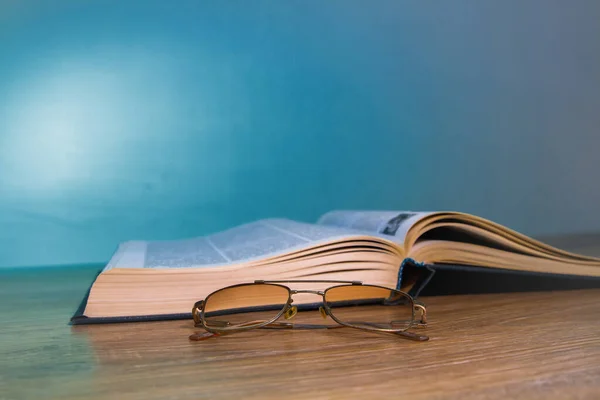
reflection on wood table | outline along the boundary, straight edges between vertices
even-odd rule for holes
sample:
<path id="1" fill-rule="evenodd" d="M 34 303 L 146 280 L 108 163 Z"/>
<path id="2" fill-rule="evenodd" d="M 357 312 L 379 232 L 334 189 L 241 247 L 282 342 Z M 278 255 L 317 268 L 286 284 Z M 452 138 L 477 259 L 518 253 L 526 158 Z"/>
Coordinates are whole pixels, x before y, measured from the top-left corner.
<path id="1" fill-rule="evenodd" d="M 67 321 L 94 275 L 95 270 L 52 270 L 0 272 L 0 398 L 62 398 L 176 399 L 249 398 L 433 398 L 456 399 L 485 398 L 546 399 L 570 397 L 600 399 L 600 290 L 436 297 L 420 299 L 428 305 L 429 326 L 422 331 L 432 338 L 427 342 L 414 342 L 387 335 L 349 329 L 323 330 L 256 330 L 200 342 L 189 342 L 188 335 L 196 331 L 190 321 L 178 321 L 69 327 Z"/>

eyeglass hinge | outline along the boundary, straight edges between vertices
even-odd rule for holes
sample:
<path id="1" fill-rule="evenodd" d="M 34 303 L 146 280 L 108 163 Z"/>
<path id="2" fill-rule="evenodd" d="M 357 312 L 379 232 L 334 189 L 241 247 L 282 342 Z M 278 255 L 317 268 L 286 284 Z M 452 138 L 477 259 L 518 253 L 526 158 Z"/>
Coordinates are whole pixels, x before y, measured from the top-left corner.
<path id="1" fill-rule="evenodd" d="M 266 282 L 263 280 L 255 280 L 254 283 L 257 284 L 263 284 Z"/>
<path id="2" fill-rule="evenodd" d="M 362 281 L 352 281 L 351 284 L 354 285 L 362 285 Z"/>

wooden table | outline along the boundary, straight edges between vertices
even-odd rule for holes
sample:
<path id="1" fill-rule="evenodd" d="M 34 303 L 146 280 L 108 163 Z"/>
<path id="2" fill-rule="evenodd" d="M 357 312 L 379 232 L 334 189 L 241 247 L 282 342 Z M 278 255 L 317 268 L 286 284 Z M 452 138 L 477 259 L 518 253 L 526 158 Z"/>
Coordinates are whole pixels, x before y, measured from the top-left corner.
<path id="1" fill-rule="evenodd" d="M 306 331 L 259 330 L 201 342 L 189 342 L 188 335 L 194 331 L 191 321 L 180 321 L 71 327 L 68 320 L 94 276 L 96 268 L 0 270 L 0 399 L 50 399 L 113 398 L 123 399 L 316 398 L 505 399 L 600 398 L 600 290 L 492 295 L 448 296 L 421 299 L 428 304 L 430 326 L 423 330 L 432 338 L 427 342 L 416 342 L 349 329 Z"/>

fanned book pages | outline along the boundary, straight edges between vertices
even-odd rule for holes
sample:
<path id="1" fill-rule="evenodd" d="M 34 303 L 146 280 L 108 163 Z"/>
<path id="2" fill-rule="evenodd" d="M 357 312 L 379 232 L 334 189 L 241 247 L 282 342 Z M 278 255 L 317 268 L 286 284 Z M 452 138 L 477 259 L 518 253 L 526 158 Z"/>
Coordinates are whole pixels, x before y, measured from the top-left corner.
<path id="1" fill-rule="evenodd" d="M 355 211 L 334 211 L 323 215 L 314 225 L 282 219 L 261 220 L 207 236 L 175 241 L 133 241 L 122 243 L 105 268 L 97 277 L 76 315 L 72 319 L 73 323 L 88 323 L 189 318 L 194 302 L 225 286 L 257 280 L 335 280 L 358 281 L 400 289 L 416 295 L 425 287 L 436 269 L 457 270 L 518 272 L 567 277 L 600 278 L 600 259 L 571 253 L 553 247 L 480 217 L 457 212 Z"/>

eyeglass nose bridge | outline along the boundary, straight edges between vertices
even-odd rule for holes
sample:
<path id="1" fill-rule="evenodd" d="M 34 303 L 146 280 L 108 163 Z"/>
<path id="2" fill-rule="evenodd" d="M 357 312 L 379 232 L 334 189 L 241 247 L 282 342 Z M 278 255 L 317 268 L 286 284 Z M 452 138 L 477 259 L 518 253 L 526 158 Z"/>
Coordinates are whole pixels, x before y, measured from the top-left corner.
<path id="1" fill-rule="evenodd" d="M 290 298 L 288 303 L 284 312 L 284 318 L 289 319 L 296 315 L 297 311 L 297 307 L 292 305 L 293 301 L 292 296 L 295 294 L 302 294 L 304 293 L 320 295 L 324 298 L 325 291 L 309 290 L 290 290 Z M 319 306 L 319 312 L 322 318 L 326 319 L 329 314 L 323 306 Z"/>
<path id="2" fill-rule="evenodd" d="M 302 293 L 316 294 L 317 295 L 324 296 L 324 291 L 306 290 L 291 290 L 290 293 L 292 295 Z"/>

